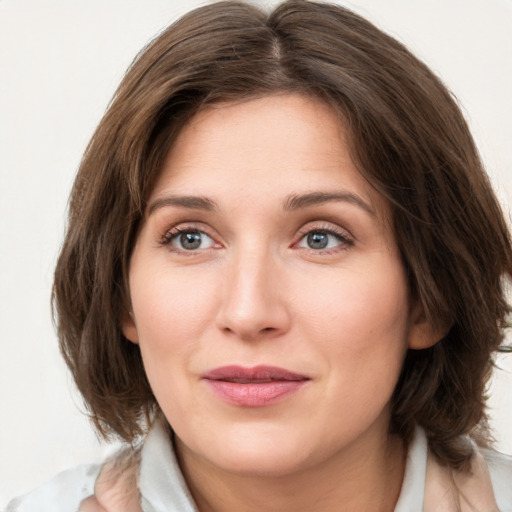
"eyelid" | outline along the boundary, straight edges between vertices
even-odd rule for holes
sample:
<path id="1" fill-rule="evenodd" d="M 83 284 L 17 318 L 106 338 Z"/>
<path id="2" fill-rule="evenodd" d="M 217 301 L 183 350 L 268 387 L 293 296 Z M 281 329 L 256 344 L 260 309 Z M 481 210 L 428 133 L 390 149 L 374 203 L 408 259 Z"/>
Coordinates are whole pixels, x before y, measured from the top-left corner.
<path id="1" fill-rule="evenodd" d="M 303 225 L 298 231 L 295 240 L 292 244 L 292 248 L 308 250 L 317 254 L 326 254 L 343 251 L 354 245 L 356 239 L 349 230 L 338 225 L 327 221 L 311 221 Z M 223 243 L 219 242 L 220 237 L 215 233 L 208 226 L 201 222 L 188 222 L 184 221 L 173 225 L 165 230 L 161 236 L 159 243 L 163 246 L 167 247 L 170 251 L 191 256 L 214 249 L 218 249 L 223 247 Z M 195 231 L 203 234 L 213 241 L 212 247 L 193 250 L 182 249 L 172 246 L 172 242 L 178 236 L 183 233 Z M 338 238 L 340 246 L 322 249 L 316 249 L 304 247 L 298 247 L 298 244 L 309 234 L 316 231 L 324 232 Z"/>
<path id="2" fill-rule="evenodd" d="M 337 247 L 333 248 L 319 249 L 305 248 L 299 247 L 297 248 L 308 250 L 318 254 L 323 254 L 345 250 L 349 247 L 353 246 L 356 240 L 354 236 L 346 229 L 333 224 L 324 222 L 320 223 L 310 222 L 300 228 L 297 235 L 297 240 L 293 245 L 295 248 L 304 238 L 304 237 L 313 232 L 323 232 L 337 237 L 340 241 L 340 245 L 345 247 L 339 248 Z"/>
<path id="3" fill-rule="evenodd" d="M 188 255 L 193 255 L 213 249 L 217 249 L 222 247 L 222 243 L 218 242 L 218 237 L 211 233 L 211 230 L 206 227 L 203 223 L 191 222 L 181 222 L 176 224 L 165 230 L 160 239 L 160 245 L 167 247 L 170 251 Z M 212 247 L 202 249 L 192 250 L 181 249 L 173 246 L 172 243 L 178 235 L 188 232 L 197 232 L 206 236 L 211 239 L 213 243 Z"/>

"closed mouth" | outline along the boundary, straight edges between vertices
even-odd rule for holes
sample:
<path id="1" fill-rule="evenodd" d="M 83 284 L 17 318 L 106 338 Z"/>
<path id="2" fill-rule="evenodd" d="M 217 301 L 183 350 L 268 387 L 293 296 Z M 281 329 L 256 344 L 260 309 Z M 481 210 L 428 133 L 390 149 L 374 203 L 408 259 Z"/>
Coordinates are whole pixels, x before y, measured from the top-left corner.
<path id="1" fill-rule="evenodd" d="M 245 367 L 234 365 L 230 365 L 217 368 L 209 371 L 202 375 L 202 379 L 230 382 L 241 384 L 251 384 L 290 381 L 302 381 L 309 380 L 308 376 L 275 366 L 261 365 L 253 367 Z"/>
<path id="2" fill-rule="evenodd" d="M 241 408 L 262 408 L 276 404 L 295 394 L 300 389 L 310 380 L 308 376 L 273 366 L 263 365 L 252 367 L 245 367 L 234 365 L 215 368 L 201 376 L 206 382 L 213 394 L 229 405 Z"/>

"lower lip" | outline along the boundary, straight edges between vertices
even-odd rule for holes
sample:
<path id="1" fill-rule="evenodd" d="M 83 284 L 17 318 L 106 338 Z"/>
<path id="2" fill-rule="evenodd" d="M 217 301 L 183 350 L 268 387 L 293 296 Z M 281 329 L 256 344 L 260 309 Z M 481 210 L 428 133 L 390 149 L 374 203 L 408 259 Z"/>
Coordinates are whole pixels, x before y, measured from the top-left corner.
<path id="1" fill-rule="evenodd" d="M 286 381 L 278 381 L 254 383 L 240 383 L 217 380 L 205 379 L 214 394 L 226 402 L 233 405 L 244 407 L 262 407 L 276 403 L 299 390 L 308 380 Z"/>

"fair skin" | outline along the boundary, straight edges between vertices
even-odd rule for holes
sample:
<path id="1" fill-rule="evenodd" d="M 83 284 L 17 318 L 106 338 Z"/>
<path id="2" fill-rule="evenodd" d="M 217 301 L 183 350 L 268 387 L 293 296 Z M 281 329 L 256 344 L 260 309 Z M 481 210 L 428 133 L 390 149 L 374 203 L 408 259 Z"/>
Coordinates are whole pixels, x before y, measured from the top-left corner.
<path id="1" fill-rule="evenodd" d="M 139 344 L 148 378 L 161 409 L 176 434 L 176 446 L 181 468 L 201 512 L 298 511 L 352 511 L 392 511 L 400 492 L 405 456 L 401 441 L 388 434 L 391 397 L 408 347 L 423 348 L 437 341 L 418 308 L 410 302 L 406 276 L 390 225 L 387 205 L 362 177 L 353 163 L 339 118 L 323 103 L 300 95 L 282 94 L 204 109 L 184 128 L 172 148 L 148 202 L 148 211 L 131 258 L 129 278 L 132 312 L 122 322 L 126 338 Z M 244 378 L 225 376 L 234 365 L 244 373 Z M 253 368 L 270 365 L 269 375 Z"/>

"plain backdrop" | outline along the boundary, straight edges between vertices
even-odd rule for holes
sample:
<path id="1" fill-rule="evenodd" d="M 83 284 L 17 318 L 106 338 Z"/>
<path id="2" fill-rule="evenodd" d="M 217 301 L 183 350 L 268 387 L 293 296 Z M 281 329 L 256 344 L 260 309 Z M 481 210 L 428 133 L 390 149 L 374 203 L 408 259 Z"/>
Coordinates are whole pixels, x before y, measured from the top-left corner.
<path id="1" fill-rule="evenodd" d="M 100 460 L 110 448 L 98 442 L 83 412 L 83 406 L 60 359 L 49 306 L 53 268 L 64 231 L 67 196 L 83 151 L 125 70 L 139 50 L 168 23 L 187 10 L 203 3 L 196 0 L 0 0 L 0 415 L 0 509 L 13 496 L 37 486 L 61 470 L 78 463 Z M 461 102 L 508 218 L 512 201 L 512 0 L 339 0 L 407 44 L 437 72 Z M 512 356 L 499 358 L 500 371 L 495 373 L 490 389 L 491 415 L 499 450 L 512 453 Z M 258 2 L 267 6 L 276 2 Z"/>

